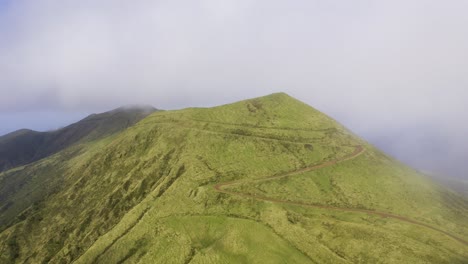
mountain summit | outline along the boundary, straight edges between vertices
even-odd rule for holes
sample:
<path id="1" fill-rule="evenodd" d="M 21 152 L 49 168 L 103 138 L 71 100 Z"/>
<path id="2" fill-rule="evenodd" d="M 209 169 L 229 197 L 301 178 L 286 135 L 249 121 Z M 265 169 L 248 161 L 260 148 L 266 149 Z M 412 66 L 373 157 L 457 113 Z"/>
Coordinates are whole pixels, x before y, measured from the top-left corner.
<path id="1" fill-rule="evenodd" d="M 468 258 L 468 202 L 459 195 L 434 183 L 413 169 L 387 156 L 321 112 L 283 93 L 279 93 L 212 108 L 191 108 L 173 111 L 156 111 L 133 125 L 118 123 L 129 128 L 110 133 L 103 127 L 101 137 L 62 149 L 55 154 L 23 167 L 17 167 L 0 174 L 0 263 L 407 263 L 465 263 Z"/>

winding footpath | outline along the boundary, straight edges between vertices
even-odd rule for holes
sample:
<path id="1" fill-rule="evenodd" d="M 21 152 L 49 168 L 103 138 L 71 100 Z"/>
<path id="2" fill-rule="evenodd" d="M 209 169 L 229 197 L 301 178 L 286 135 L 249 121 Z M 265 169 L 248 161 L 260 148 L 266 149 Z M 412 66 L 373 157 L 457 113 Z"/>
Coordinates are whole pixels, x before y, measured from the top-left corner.
<path id="1" fill-rule="evenodd" d="M 282 178 L 289 177 L 307 172 L 316 170 L 334 165 L 357 157 L 366 151 L 363 146 L 356 146 L 353 152 L 343 157 L 334 160 L 326 161 L 320 164 L 281 174 L 268 177 L 244 181 L 241 180 L 221 183 L 214 185 L 214 189 L 218 192 L 241 197 L 250 198 L 258 200 L 282 204 L 294 205 L 313 208 L 323 209 L 346 212 L 351 212 L 364 213 L 370 215 L 375 215 L 387 218 L 390 218 L 415 225 L 421 226 L 438 232 L 443 234 L 465 245 L 468 245 L 468 241 L 464 240 L 438 228 L 412 219 L 407 217 L 389 213 L 371 210 L 354 208 L 338 207 L 301 202 L 297 202 L 272 198 L 264 196 L 227 190 L 225 188 L 236 185 L 242 184 L 246 182 L 255 183 L 274 180 Z"/>

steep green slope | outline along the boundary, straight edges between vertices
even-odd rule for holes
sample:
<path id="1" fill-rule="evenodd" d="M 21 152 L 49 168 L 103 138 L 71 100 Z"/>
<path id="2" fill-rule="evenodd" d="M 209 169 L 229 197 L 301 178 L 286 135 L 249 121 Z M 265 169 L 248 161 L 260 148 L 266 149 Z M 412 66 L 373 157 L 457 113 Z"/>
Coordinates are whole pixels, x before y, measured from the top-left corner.
<path id="1" fill-rule="evenodd" d="M 136 123 L 157 109 L 150 107 L 129 107 L 127 108 L 120 108 L 104 113 L 91 115 L 80 121 L 64 128 L 49 132 L 39 132 L 25 129 L 16 131 L 1 137 L 0 138 L 0 172 L 36 161 L 60 151 L 74 144 L 81 142 L 95 140 L 119 132 L 128 127 Z"/>
<path id="2" fill-rule="evenodd" d="M 48 132 L 37 132 L 29 130 L 22 130 L 0 137 L 0 166 L 16 166 L 22 164 L 27 164 L 51 155 L 64 149 L 68 149 L 58 155 L 51 157 L 36 164 L 9 171 L 0 176 L 0 231 L 10 224 L 17 215 L 30 206 L 38 203 L 52 193 L 58 191 L 63 181 L 62 174 L 66 172 L 63 161 L 67 160 L 76 155 L 81 151 L 86 151 L 81 144 L 94 141 L 117 133 L 134 124 L 156 109 L 148 107 L 126 107 L 99 114 L 93 114 L 82 120 L 59 130 Z"/>
<path id="3" fill-rule="evenodd" d="M 31 166 L 2 174 L 49 174 L 48 181 L 61 182 L 55 190 L 16 217 L 0 235 L 0 262 L 67 263 L 381 263 L 465 263 L 468 258 L 468 203 L 463 198 L 431 182 L 413 170 L 389 158 L 351 133 L 331 119 L 312 108 L 284 94 L 273 95 L 208 109 L 196 108 L 155 113 L 121 133 L 87 144 L 79 150 L 70 148 Z M 26 191 L 23 201 L 30 196 Z"/>

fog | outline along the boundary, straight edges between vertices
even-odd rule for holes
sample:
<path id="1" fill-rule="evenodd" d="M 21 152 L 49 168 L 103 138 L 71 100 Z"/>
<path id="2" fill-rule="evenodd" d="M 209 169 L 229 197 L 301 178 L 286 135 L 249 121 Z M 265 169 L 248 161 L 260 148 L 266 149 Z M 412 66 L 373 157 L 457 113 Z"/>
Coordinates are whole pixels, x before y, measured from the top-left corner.
<path id="1" fill-rule="evenodd" d="M 104 111 L 126 104 L 149 104 L 162 109 L 174 109 L 192 106 L 211 106 L 280 91 L 285 92 L 334 117 L 352 130 L 401 160 L 429 173 L 468 178 L 464 164 L 468 157 L 468 115 L 464 109 L 468 99 L 468 1 L 460 0 L 437 1 L 425 0 L 403 1 L 287 1 L 264 0 L 140 1 L 109 0 L 105 1 L 0 0 L 0 135 L 31 123 L 30 128 L 52 129 L 76 120 L 78 114 Z M 57 118 L 42 118 L 38 113 L 57 113 Z"/>

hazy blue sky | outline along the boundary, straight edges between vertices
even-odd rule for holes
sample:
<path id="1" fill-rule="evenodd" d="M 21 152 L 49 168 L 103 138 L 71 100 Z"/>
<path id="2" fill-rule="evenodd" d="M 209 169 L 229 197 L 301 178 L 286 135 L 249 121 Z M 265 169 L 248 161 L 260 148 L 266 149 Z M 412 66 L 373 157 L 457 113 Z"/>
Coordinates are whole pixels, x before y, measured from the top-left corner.
<path id="1" fill-rule="evenodd" d="M 107 110 L 121 105 L 140 103 L 166 109 L 173 109 L 190 106 L 210 106 L 281 91 L 285 92 L 331 115 L 357 133 L 401 159 L 421 169 L 468 178 L 465 164 L 468 159 L 468 115 L 465 110 L 468 98 L 468 0 L 363 1 L 316 1 L 236 0 L 166 1 L 82 0 L 78 1 L 40 0 L 0 0 L 0 134 L 25 126 L 37 129 L 53 129 L 72 121 L 87 113 Z"/>

